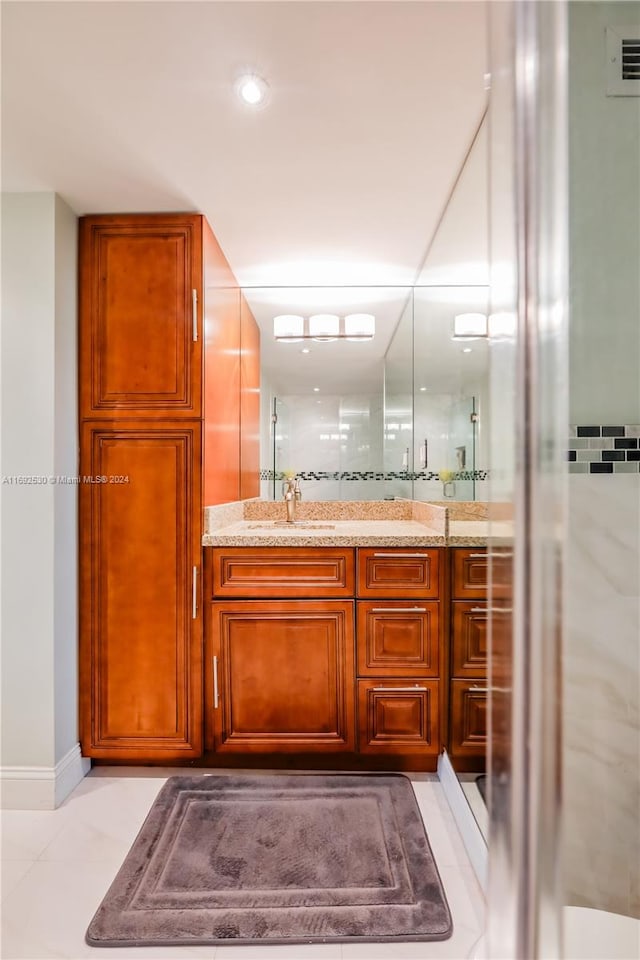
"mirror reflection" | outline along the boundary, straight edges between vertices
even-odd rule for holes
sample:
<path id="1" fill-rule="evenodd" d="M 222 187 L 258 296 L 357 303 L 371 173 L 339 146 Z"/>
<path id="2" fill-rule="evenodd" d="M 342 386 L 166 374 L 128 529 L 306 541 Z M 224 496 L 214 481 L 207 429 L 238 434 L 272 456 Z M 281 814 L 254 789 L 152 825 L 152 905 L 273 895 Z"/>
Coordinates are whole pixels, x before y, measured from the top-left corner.
<path id="1" fill-rule="evenodd" d="M 300 478 L 306 500 L 353 500 L 401 497 L 423 500 L 486 500 L 488 361 L 486 333 L 487 293 L 485 286 L 388 287 L 337 287 L 243 288 L 243 302 L 255 317 L 261 333 L 261 497 L 279 500 L 283 479 L 290 473 Z M 361 338 L 349 336 L 345 323 L 357 323 L 360 317 Z M 373 335 L 362 324 L 375 327 Z"/>

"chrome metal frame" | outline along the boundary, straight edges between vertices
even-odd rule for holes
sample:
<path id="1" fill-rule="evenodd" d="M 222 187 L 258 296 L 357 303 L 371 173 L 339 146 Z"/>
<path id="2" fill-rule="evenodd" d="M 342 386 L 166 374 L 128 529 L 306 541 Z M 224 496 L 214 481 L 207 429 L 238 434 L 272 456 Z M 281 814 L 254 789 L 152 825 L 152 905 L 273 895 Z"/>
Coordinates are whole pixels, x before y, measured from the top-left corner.
<path id="1" fill-rule="evenodd" d="M 508 960 L 532 960 L 561 957 L 561 736 L 560 715 L 566 480 L 563 458 L 567 423 L 568 246 L 567 155 L 567 5 L 565 0 L 550 3 L 522 2 L 491 4 L 491 121 L 492 312 L 513 317 L 513 329 L 496 344 L 498 364 L 512 364 L 515 375 L 508 380 L 513 404 L 512 477 L 503 476 L 501 496 L 510 486 L 514 520 L 512 581 L 499 595 L 496 584 L 505 543 L 492 542 L 491 634 L 498 644 L 499 628 L 509 633 L 510 657 L 497 647 L 491 651 L 490 792 L 490 850 L 488 896 L 488 956 Z M 514 604 L 499 626 L 496 614 L 509 591 Z M 511 186 L 511 198 L 506 202 L 498 194 Z M 510 186 L 502 176 L 510 166 L 512 179 Z"/>

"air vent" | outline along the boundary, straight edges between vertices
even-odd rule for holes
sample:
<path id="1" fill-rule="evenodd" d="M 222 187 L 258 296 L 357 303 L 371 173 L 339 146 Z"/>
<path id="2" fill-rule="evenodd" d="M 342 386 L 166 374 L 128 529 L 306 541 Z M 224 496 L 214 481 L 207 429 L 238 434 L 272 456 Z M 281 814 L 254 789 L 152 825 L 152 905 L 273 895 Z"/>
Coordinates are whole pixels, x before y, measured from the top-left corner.
<path id="1" fill-rule="evenodd" d="M 640 80 L 640 37 L 636 39 L 622 39 L 622 80 Z"/>
<path id="2" fill-rule="evenodd" d="M 607 27 L 606 32 L 607 64 L 607 96 L 640 96 L 640 24 L 624 27 Z"/>

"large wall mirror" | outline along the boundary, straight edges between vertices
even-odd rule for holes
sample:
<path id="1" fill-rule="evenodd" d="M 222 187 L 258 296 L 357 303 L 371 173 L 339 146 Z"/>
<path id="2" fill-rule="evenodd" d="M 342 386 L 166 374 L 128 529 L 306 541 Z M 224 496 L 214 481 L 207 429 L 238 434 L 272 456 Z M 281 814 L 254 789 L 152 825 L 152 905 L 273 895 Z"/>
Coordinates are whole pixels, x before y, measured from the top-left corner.
<path id="1" fill-rule="evenodd" d="M 283 475 L 290 471 L 299 476 L 306 499 L 352 500 L 403 497 L 424 500 L 486 500 L 488 455 L 488 352 L 483 320 L 488 314 L 487 217 L 487 147 L 485 123 L 482 119 L 461 170 L 453 173 L 451 193 L 414 284 L 399 286 L 271 286 L 243 288 L 243 306 L 253 314 L 261 330 L 261 497 L 280 498 Z M 372 339 L 349 337 L 349 324 L 363 315 L 374 319 Z M 321 336 L 313 336 L 319 323 Z"/>

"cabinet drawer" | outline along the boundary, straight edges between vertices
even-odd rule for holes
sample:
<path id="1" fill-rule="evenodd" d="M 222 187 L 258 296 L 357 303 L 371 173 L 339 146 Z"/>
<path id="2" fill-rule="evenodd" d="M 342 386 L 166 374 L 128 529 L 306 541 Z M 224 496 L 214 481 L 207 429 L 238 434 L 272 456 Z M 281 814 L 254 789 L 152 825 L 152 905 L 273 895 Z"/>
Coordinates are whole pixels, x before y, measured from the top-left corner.
<path id="1" fill-rule="evenodd" d="M 422 549 L 364 548 L 358 550 L 358 597 L 421 598 L 437 599 L 439 595 L 440 550 L 436 549 Z"/>
<path id="2" fill-rule="evenodd" d="M 226 548 L 216 547 L 213 551 L 213 597 L 280 598 L 345 598 L 354 596 L 354 553 L 353 549 L 323 548 L 233 547 Z"/>
<path id="3" fill-rule="evenodd" d="M 387 677 L 406 676 L 437 677 L 439 673 L 439 656 L 440 606 L 438 602 L 392 601 L 357 601 L 357 652 L 358 674 L 362 676 L 382 676 Z"/>
<path id="4" fill-rule="evenodd" d="M 481 678 L 486 676 L 487 666 L 487 631 L 488 613 L 487 604 L 476 601 L 453 601 L 452 606 L 452 652 L 451 673 L 453 677 Z"/>
<path id="5" fill-rule="evenodd" d="M 439 728 L 438 681 L 409 678 L 401 682 L 358 680 L 359 749 L 360 753 L 415 753 L 436 755 L 439 751 Z"/>
<path id="6" fill-rule="evenodd" d="M 450 753 L 455 757 L 484 757 L 487 739 L 487 687 L 484 681 L 477 682 L 461 680 L 451 680 Z"/>
<path id="7" fill-rule="evenodd" d="M 452 598 L 457 599 L 485 599 L 487 595 L 488 581 L 488 556 L 486 550 L 479 548 L 464 549 L 455 547 L 452 551 Z"/>

